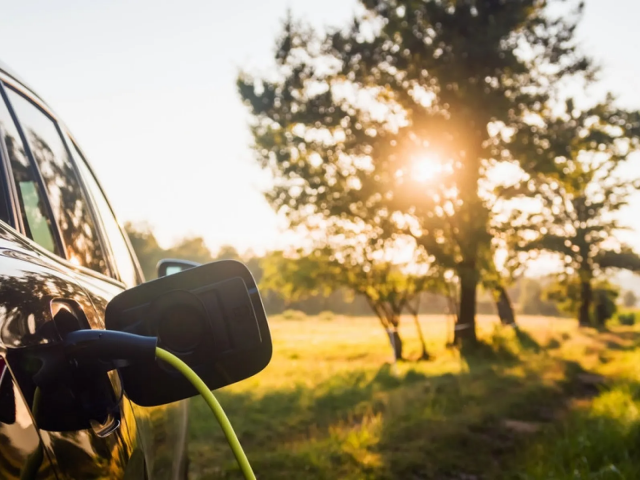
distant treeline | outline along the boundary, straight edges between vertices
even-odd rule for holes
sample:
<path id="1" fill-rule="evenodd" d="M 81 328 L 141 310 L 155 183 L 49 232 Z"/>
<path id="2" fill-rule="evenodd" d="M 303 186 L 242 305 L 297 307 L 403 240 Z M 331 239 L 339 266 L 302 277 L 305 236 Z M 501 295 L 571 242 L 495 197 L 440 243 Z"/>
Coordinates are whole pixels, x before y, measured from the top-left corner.
<path id="1" fill-rule="evenodd" d="M 156 278 L 156 265 L 162 258 L 179 258 L 204 263 L 224 259 L 234 259 L 243 261 L 249 268 L 258 283 L 262 280 L 263 271 L 262 264 L 268 257 L 269 253 L 262 257 L 249 253 L 241 256 L 232 246 L 224 246 L 214 255 L 201 237 L 186 238 L 167 249 L 162 248 L 148 225 L 137 225 L 127 224 L 126 229 L 136 252 L 146 279 Z M 331 311 L 337 314 L 358 316 L 371 315 L 371 309 L 364 298 L 356 296 L 345 290 L 336 291 L 327 296 L 315 295 L 300 301 L 287 302 L 279 292 L 262 289 L 261 291 L 267 314 L 278 314 L 288 309 L 298 310 L 312 316 L 324 311 Z M 552 280 L 544 279 L 520 278 L 507 291 L 518 313 L 529 315 L 539 315 L 556 316 L 561 314 L 555 303 L 544 299 L 544 289 Z M 420 303 L 420 314 L 448 314 L 448 300 L 442 295 L 425 292 Z M 488 294 L 482 293 L 478 300 L 478 314 L 497 314 L 495 303 Z"/>

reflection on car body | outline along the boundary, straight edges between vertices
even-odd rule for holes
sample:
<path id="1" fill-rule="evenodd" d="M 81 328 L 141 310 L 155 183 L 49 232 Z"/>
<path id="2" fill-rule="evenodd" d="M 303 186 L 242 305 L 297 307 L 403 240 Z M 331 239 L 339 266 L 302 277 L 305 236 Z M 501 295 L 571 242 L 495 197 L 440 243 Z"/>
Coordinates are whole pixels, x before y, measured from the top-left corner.
<path id="1" fill-rule="evenodd" d="M 48 389 L 35 386 L 30 378 L 41 366 L 31 349 L 54 342 L 70 328 L 104 328 L 105 307 L 113 297 L 143 280 L 136 258 L 99 185 L 73 137 L 46 104 L 4 66 L 0 65 L 0 288 L 0 349 L 2 372 L 0 379 L 0 478 L 84 478 L 169 479 L 186 477 L 186 444 L 187 406 L 184 401 L 161 407 L 141 408 L 119 394 L 109 399 L 88 391 L 78 394 L 82 390 L 63 382 Z M 87 424 L 88 412 L 103 407 L 107 409 L 102 424 Z M 75 417 L 80 430 L 57 431 L 56 425 Z M 104 379 L 104 386 L 118 384 L 118 373 L 110 372 Z"/>

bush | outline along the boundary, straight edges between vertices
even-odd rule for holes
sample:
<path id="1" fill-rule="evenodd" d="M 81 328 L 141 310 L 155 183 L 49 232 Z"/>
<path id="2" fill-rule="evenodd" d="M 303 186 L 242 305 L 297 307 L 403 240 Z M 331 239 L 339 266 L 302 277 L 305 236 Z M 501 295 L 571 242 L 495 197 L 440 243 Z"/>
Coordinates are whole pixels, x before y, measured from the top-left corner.
<path id="1" fill-rule="evenodd" d="M 290 309 L 286 310 L 282 313 L 282 318 L 286 320 L 297 321 L 301 321 L 306 319 L 307 317 L 305 313 L 301 311 L 297 310 Z"/>
<path id="2" fill-rule="evenodd" d="M 322 321 L 332 321 L 336 318 L 334 312 L 330 311 L 323 311 L 318 314 L 318 319 Z"/>
<path id="3" fill-rule="evenodd" d="M 630 326 L 635 324 L 636 320 L 636 314 L 633 312 L 628 312 L 626 313 L 620 313 L 618 316 L 618 321 L 621 325 L 625 325 Z"/>

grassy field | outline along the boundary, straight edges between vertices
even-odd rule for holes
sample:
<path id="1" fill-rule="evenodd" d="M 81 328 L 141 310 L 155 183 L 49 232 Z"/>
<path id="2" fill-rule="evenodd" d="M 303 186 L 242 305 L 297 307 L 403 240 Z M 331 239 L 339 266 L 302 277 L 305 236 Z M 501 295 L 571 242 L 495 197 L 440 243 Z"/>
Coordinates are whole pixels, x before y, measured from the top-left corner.
<path id="1" fill-rule="evenodd" d="M 480 332 L 484 346 L 471 357 L 463 357 L 455 350 L 446 348 L 447 320 L 439 315 L 420 318 L 433 359 L 425 362 L 409 361 L 390 366 L 390 349 L 383 331 L 374 318 L 337 318 L 329 322 L 313 318 L 293 322 L 276 317 L 271 320 L 275 355 L 269 367 L 256 377 L 216 392 L 245 448 L 259 479 L 446 479 L 455 480 L 506 479 L 640 479 L 640 349 L 640 331 L 634 327 L 614 327 L 609 331 L 579 330 L 575 322 L 564 319 L 520 317 L 520 330 L 498 327 L 492 317 L 480 318 Z M 191 473 L 196 479 L 240 478 L 235 462 L 212 416 L 200 399 L 193 399 L 191 411 Z M 406 318 L 401 329 L 408 358 L 417 358 L 420 351 L 413 322 Z"/>

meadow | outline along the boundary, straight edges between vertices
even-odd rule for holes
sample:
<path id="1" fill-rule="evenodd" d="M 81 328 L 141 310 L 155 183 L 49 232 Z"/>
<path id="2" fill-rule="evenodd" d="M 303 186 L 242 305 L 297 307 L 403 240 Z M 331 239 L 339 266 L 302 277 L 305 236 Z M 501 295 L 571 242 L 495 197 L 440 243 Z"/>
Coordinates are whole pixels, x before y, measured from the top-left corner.
<path id="1" fill-rule="evenodd" d="M 375 318 L 328 317 L 287 320 L 276 316 L 270 320 L 275 351 L 271 364 L 258 376 L 216 392 L 235 428 L 259 479 L 426 479 L 469 480 L 492 479 L 640 479 L 640 373 L 640 330 L 633 326 L 614 326 L 607 330 L 579 329 L 573 320 L 544 317 L 519 317 L 519 329 L 498 326 L 495 317 L 479 317 L 479 332 L 483 346 L 467 356 L 446 346 L 450 325 L 444 316 L 428 315 L 419 317 L 433 359 L 417 362 L 420 350 L 413 319 L 404 318 L 401 327 L 407 361 L 390 364 L 391 351 L 383 331 Z M 208 409 L 198 397 L 191 401 L 190 432 L 190 473 L 196 479 L 241 478 L 233 457 Z"/>

